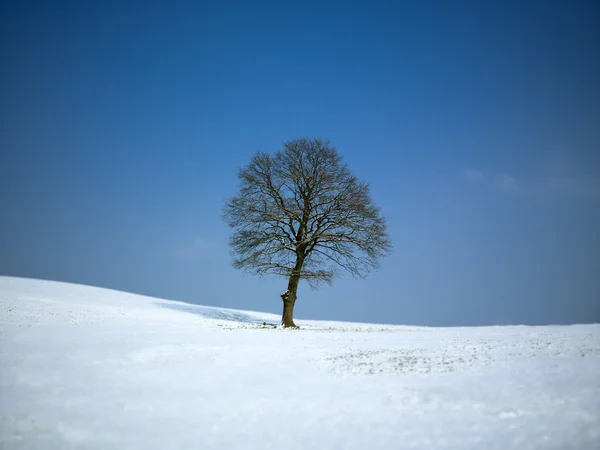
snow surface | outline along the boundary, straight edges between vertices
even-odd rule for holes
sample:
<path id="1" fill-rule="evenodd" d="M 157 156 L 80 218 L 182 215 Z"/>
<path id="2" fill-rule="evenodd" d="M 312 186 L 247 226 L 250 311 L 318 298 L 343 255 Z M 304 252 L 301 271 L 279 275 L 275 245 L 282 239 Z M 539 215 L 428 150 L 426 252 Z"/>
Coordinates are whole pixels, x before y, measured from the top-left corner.
<path id="1" fill-rule="evenodd" d="M 197 306 L 91 287 L 45 281 L 0 277 L 0 449 L 413 449 L 600 449 L 600 325 L 483 327 L 479 328 L 429 328 L 307 321 L 298 321 L 301 330 L 264 329 L 261 323 L 278 324 L 278 315 Z"/>

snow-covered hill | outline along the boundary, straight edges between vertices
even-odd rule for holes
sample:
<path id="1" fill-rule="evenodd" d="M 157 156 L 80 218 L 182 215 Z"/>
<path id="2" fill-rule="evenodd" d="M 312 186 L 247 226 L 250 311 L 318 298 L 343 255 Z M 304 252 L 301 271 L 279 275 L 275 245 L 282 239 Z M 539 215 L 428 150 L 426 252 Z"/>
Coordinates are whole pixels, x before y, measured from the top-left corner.
<path id="1" fill-rule="evenodd" d="M 301 330 L 283 330 L 261 325 L 278 323 L 280 317 L 268 314 L 198 306 L 91 287 L 53 282 L 0 277 L 0 448 L 9 449 L 408 449 L 595 449 L 600 448 L 600 325 L 528 327 L 429 328 L 298 321 Z"/>

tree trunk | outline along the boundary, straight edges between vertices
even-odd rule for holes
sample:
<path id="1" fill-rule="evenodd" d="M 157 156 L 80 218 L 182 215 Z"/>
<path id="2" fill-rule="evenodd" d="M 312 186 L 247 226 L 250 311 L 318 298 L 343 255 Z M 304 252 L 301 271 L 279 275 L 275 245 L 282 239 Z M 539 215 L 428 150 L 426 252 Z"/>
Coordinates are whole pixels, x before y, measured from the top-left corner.
<path id="1" fill-rule="evenodd" d="M 293 270 L 288 283 L 288 289 L 282 296 L 283 303 L 282 324 L 284 328 L 292 327 L 297 328 L 293 320 L 293 311 L 296 299 L 297 299 L 297 290 L 300 279 L 301 268 L 303 264 L 303 260 L 299 258 Z"/>
<path id="2" fill-rule="evenodd" d="M 283 305 L 282 324 L 284 328 L 292 327 L 293 328 L 297 327 L 293 320 L 293 311 L 295 303 L 295 297 L 293 300 L 290 295 L 290 297 L 284 300 Z"/>

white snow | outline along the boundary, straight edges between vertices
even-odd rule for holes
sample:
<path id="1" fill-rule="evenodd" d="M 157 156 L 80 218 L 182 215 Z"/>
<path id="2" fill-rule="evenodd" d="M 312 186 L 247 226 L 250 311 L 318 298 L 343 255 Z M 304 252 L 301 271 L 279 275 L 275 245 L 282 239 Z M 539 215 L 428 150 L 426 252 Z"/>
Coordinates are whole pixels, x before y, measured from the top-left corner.
<path id="1" fill-rule="evenodd" d="M 275 315 L 198 306 L 96 288 L 54 282 L 0 277 L 0 449 L 373 449 L 600 449 L 600 325 L 551 326 L 535 327 L 428 328 L 308 321 L 297 321 L 301 330 L 285 330 L 261 326 L 280 322 Z"/>

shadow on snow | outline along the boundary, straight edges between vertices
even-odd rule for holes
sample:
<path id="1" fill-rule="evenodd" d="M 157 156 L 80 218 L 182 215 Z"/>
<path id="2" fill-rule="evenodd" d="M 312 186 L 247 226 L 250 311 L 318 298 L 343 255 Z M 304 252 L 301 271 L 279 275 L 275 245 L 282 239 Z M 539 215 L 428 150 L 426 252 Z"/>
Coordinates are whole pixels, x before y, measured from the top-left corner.
<path id="1" fill-rule="evenodd" d="M 271 319 L 260 318 L 259 313 L 251 313 L 234 310 L 190 304 L 158 302 L 157 305 L 164 308 L 188 313 L 197 314 L 205 318 L 229 321 L 250 324 L 262 325 L 264 323 L 270 326 L 275 326 L 279 325 L 279 322 L 275 322 Z"/>

